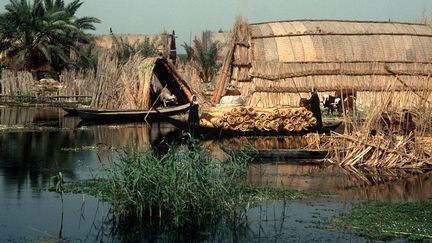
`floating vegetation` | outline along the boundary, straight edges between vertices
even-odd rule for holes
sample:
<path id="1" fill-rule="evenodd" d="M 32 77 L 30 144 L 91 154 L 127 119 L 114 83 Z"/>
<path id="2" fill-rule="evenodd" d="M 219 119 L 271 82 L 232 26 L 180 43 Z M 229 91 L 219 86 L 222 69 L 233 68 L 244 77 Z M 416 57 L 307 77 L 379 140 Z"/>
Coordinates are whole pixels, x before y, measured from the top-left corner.
<path id="1" fill-rule="evenodd" d="M 79 147 L 67 147 L 61 148 L 61 151 L 72 152 L 89 151 L 93 151 L 97 150 L 97 147 L 95 146 L 83 146 Z"/>
<path id="2" fill-rule="evenodd" d="M 349 228 L 374 239 L 383 240 L 390 240 L 399 237 L 406 237 L 410 240 L 415 240 L 420 241 L 426 239 L 432 239 L 432 201 L 425 202 L 407 203 L 393 203 L 389 204 L 378 202 L 369 202 L 361 205 L 355 208 L 351 211 L 343 214 L 340 217 L 328 219 L 328 223 L 342 227 Z"/>
<path id="3" fill-rule="evenodd" d="M 6 125 L 0 124 L 0 131 L 12 130 L 16 130 L 25 129 L 26 127 L 22 125 Z"/>

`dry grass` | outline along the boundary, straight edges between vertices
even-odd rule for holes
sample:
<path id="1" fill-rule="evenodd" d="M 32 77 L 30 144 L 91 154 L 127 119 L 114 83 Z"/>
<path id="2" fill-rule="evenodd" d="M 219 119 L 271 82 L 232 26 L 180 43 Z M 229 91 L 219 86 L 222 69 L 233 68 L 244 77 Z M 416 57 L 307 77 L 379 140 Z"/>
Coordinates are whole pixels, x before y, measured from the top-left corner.
<path id="1" fill-rule="evenodd" d="M 17 72 L 5 69 L 1 70 L 0 85 L 0 95 L 28 95 L 33 93 L 33 87 L 34 81 L 33 81 L 31 73 L 27 72 Z"/>
<path id="2" fill-rule="evenodd" d="M 342 166 L 353 167 L 377 167 L 410 169 L 415 168 L 428 168 L 432 167 L 431 151 L 426 145 L 427 137 L 431 136 L 430 129 L 430 123 L 432 107 L 430 102 L 426 101 L 424 97 L 430 97 L 430 92 L 422 92 L 404 91 L 411 92 L 413 95 L 402 100 L 394 91 L 392 92 L 393 85 L 389 84 L 387 93 L 371 94 L 370 101 L 370 106 L 366 119 L 355 119 L 355 116 L 344 116 L 346 127 L 345 134 L 339 134 L 336 133 L 331 136 L 327 146 L 333 151 L 333 155 L 328 161 Z M 402 104 L 413 116 L 413 123 L 406 119 L 405 114 L 401 109 Z M 387 117 L 392 125 L 389 126 L 384 122 Z M 412 97 L 416 97 L 422 101 L 413 102 Z M 412 131 L 408 127 L 412 127 L 415 122 L 416 128 Z M 343 152 L 344 156 L 338 156 Z"/>
<path id="3" fill-rule="evenodd" d="M 95 79 L 95 89 L 91 104 L 92 108 L 119 109 L 146 109 L 150 108 L 150 85 L 154 64 L 151 59 L 144 59 L 138 55 L 136 55 L 131 58 L 123 65 L 119 64 L 117 56 L 113 53 L 106 52 L 100 57 Z"/>
<path id="4" fill-rule="evenodd" d="M 197 97 L 199 103 L 201 107 L 207 108 L 211 106 L 212 106 L 212 104 L 209 99 L 207 93 L 208 92 L 204 89 L 203 84 L 196 69 L 189 63 L 187 63 L 182 65 L 178 65 L 177 71 L 178 71 L 181 76 L 186 80 L 190 88 Z"/>

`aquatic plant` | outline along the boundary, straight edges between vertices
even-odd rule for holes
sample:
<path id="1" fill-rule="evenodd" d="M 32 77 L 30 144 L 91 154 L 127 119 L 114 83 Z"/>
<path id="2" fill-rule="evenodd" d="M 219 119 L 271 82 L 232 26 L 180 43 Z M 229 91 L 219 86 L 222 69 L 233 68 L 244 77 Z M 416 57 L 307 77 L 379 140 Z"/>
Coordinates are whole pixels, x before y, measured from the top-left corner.
<path id="1" fill-rule="evenodd" d="M 143 152 L 122 152 L 119 161 L 115 162 L 113 166 L 107 169 L 111 194 L 111 200 L 114 205 L 116 215 L 130 217 L 139 221 L 156 220 L 167 221 L 175 226 L 187 223 L 203 220 L 215 219 L 230 210 L 235 210 L 241 197 L 238 192 L 245 186 L 244 180 L 247 172 L 247 163 L 250 158 L 245 153 L 241 153 L 225 162 L 212 158 L 207 151 L 198 147 L 194 142 L 187 145 L 168 146 L 166 153 L 159 155 L 150 148 Z"/>
<path id="2" fill-rule="evenodd" d="M 346 213 L 337 218 L 333 218 L 328 221 L 339 227 L 343 226 L 354 230 L 373 239 L 388 240 L 400 237 L 406 237 L 410 240 L 417 240 L 432 239 L 432 201 L 425 202 L 395 203 L 369 202 L 361 205 Z"/>
<path id="3" fill-rule="evenodd" d="M 62 172 L 57 172 L 59 173 L 55 176 L 51 177 L 52 180 L 55 185 L 55 191 L 62 194 L 64 191 L 64 181 Z"/>

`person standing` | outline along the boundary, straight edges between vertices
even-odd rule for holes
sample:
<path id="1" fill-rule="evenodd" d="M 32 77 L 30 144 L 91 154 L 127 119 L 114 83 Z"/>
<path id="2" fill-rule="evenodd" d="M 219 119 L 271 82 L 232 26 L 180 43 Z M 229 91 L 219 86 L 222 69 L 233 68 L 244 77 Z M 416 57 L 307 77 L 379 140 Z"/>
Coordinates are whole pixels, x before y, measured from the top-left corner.
<path id="1" fill-rule="evenodd" d="M 193 124 L 195 125 L 199 125 L 199 113 L 198 109 L 199 107 L 196 95 L 192 95 L 190 103 L 190 107 L 189 111 L 188 120 L 189 125 Z"/>
<path id="2" fill-rule="evenodd" d="M 320 105 L 320 100 L 316 89 L 314 88 L 312 88 L 310 102 L 311 111 L 312 111 L 314 117 L 316 118 L 317 122 L 317 129 L 321 129 L 323 127 L 321 114 Z"/>

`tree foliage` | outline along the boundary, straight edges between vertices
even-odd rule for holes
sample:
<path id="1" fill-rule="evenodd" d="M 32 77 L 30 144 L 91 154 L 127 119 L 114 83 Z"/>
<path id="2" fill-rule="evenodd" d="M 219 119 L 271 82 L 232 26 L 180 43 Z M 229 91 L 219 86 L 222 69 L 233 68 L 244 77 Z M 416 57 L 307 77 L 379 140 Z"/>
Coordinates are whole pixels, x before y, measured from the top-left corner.
<path id="1" fill-rule="evenodd" d="M 211 82 L 213 78 L 219 69 L 220 65 L 217 61 L 218 54 L 221 49 L 221 44 L 217 41 L 211 41 L 211 31 L 203 31 L 201 39 L 195 38 L 193 42 L 193 47 L 185 43 L 182 45 L 185 49 L 187 54 L 187 59 L 193 66 L 198 72 L 200 77 L 203 82 Z"/>
<path id="2" fill-rule="evenodd" d="M 131 57 L 135 55 L 136 54 L 138 54 L 145 58 L 146 57 L 153 56 L 156 54 L 157 50 L 155 43 L 151 41 L 150 40 L 149 38 L 145 38 L 143 41 L 137 40 L 135 42 L 131 43 L 126 39 L 120 38 L 113 36 L 115 43 L 115 50 L 119 59 L 119 63 L 126 63 L 129 59 Z"/>
<path id="3" fill-rule="evenodd" d="M 0 14 L 0 52 L 7 56 L 8 66 L 19 70 L 36 71 L 47 65 L 59 71 L 64 68 L 72 66 L 74 62 L 70 56 L 82 57 L 86 54 L 82 52 L 82 46 L 90 44 L 94 41 L 91 35 L 83 31 L 86 30 L 95 30 L 94 24 L 100 22 L 97 18 L 91 17 L 80 17 L 75 16 L 77 11 L 83 3 L 81 0 L 75 0 L 67 4 L 62 0 L 34 0 L 30 2 L 26 0 L 11 0 L 5 7 L 6 12 Z"/>

